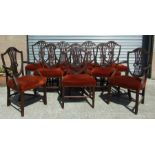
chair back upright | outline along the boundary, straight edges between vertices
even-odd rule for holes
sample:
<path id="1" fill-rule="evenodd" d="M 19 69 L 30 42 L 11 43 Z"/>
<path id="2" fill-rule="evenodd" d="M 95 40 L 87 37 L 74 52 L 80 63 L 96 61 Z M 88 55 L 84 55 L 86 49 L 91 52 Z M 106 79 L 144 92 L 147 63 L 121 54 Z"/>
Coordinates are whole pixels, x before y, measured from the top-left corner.
<path id="1" fill-rule="evenodd" d="M 96 44 L 91 41 L 85 41 L 81 46 L 86 53 L 87 55 L 87 61 L 86 59 L 87 63 L 95 63 L 96 61 L 95 52 L 96 54 Z"/>
<path id="2" fill-rule="evenodd" d="M 99 66 L 103 66 L 104 67 L 109 65 L 110 63 L 111 65 L 111 54 L 109 54 L 110 52 L 108 47 L 106 43 L 101 43 L 97 45 L 96 60 L 96 61 Z"/>
<path id="3" fill-rule="evenodd" d="M 47 66 L 49 68 L 54 66 L 58 63 L 58 59 L 57 59 L 55 51 L 56 49 L 56 45 L 54 43 L 50 43 L 48 44 L 45 46 L 44 46 L 42 50 L 44 54 L 44 57 L 42 57 L 44 64 L 44 66 Z"/>
<path id="4" fill-rule="evenodd" d="M 60 65 L 63 64 L 68 64 L 69 62 L 67 54 L 70 46 L 69 43 L 68 43 L 64 41 L 60 41 L 62 42 L 58 42 L 57 45 L 57 49 L 59 49 L 59 58 L 58 62 Z"/>
<path id="5" fill-rule="evenodd" d="M 40 63 L 44 62 L 45 53 L 43 49 L 45 45 L 46 47 L 47 43 L 46 42 L 41 40 L 42 41 L 39 41 L 32 45 L 32 51 L 33 55 L 34 63 Z"/>
<path id="6" fill-rule="evenodd" d="M 139 78 L 144 76 L 145 78 L 147 77 L 147 73 L 149 68 L 149 55 L 148 51 L 144 50 L 146 49 L 141 48 L 137 48 L 132 51 L 128 52 L 127 59 L 127 63 L 129 72 L 132 76 L 137 77 Z"/>
<path id="7" fill-rule="evenodd" d="M 120 46 L 117 42 L 113 41 L 110 41 L 106 43 L 108 47 L 108 51 L 109 61 L 111 64 L 116 63 L 116 64 L 119 63 L 119 59 L 121 50 L 121 44 Z"/>
<path id="8" fill-rule="evenodd" d="M 76 43 L 75 43 L 71 45 L 70 48 L 69 53 L 70 51 L 69 57 L 71 70 L 72 74 L 78 74 L 86 72 L 87 68 L 87 65 L 86 60 L 88 60 L 88 55 L 86 51 L 82 48 L 80 44 Z"/>
<path id="9" fill-rule="evenodd" d="M 6 51 L 5 53 L 1 54 L 2 61 L 4 70 L 5 70 L 6 76 L 6 80 L 11 79 L 9 78 L 13 78 L 20 77 L 18 76 L 24 75 L 23 68 L 23 52 L 18 50 L 14 47 L 9 47 Z"/>

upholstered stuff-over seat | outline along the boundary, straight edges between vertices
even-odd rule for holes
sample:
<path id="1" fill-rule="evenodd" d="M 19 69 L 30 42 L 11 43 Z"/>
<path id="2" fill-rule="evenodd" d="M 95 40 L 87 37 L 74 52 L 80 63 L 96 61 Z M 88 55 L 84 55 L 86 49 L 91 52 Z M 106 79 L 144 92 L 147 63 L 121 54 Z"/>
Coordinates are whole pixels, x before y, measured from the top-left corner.
<path id="1" fill-rule="evenodd" d="M 117 76 L 109 80 L 109 83 L 112 85 L 118 86 L 117 85 L 124 88 L 135 90 L 141 90 L 145 87 L 146 83 L 146 79 L 143 85 L 142 84 L 142 80 L 139 78 L 127 76 Z"/>
<path id="2" fill-rule="evenodd" d="M 96 77 L 99 76 L 100 77 L 104 76 L 102 77 L 110 77 L 113 72 L 114 67 L 108 66 L 110 67 L 96 67 L 92 69 L 90 73 L 92 73 L 90 74 Z M 119 75 L 122 74 L 118 71 L 118 73 L 117 71 L 115 75 Z"/>
<path id="3" fill-rule="evenodd" d="M 38 70 L 42 76 L 49 78 L 52 77 L 62 77 L 63 73 L 63 70 L 60 68 L 54 67 L 50 67 L 52 68 L 42 68 L 38 69 Z M 34 75 L 38 75 L 38 72 L 36 71 L 35 70 Z"/>
<path id="4" fill-rule="evenodd" d="M 37 63 L 33 64 L 28 64 L 25 66 L 25 70 L 28 71 L 35 71 L 35 70 L 43 67 L 44 66 L 40 63 Z"/>
<path id="5" fill-rule="evenodd" d="M 32 89 L 36 88 L 37 87 L 43 86 L 46 82 L 47 79 L 45 77 L 35 76 L 24 76 L 17 78 L 17 82 L 19 85 L 19 91 L 22 92 Z M 12 79 L 7 81 L 7 86 L 14 90 L 18 90 L 17 89 Z"/>
<path id="6" fill-rule="evenodd" d="M 128 67 L 122 64 L 112 64 L 113 68 L 114 66 L 118 71 L 123 72 L 123 71 L 126 72 L 128 71 Z"/>
<path id="7" fill-rule="evenodd" d="M 74 74 L 69 74 L 65 75 L 62 79 L 62 85 L 65 86 L 70 87 L 74 86 L 74 87 L 78 86 L 76 87 L 82 86 L 82 87 L 86 86 L 87 88 L 87 86 L 91 87 L 92 86 L 96 86 L 96 80 L 91 76 L 87 74 L 76 74 L 78 75 Z"/>

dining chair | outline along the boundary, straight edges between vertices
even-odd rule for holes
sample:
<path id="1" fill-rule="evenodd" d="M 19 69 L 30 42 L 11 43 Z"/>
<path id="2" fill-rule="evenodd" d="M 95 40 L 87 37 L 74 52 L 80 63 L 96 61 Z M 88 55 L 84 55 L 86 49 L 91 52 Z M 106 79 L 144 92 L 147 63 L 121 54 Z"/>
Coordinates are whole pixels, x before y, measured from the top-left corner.
<path id="1" fill-rule="evenodd" d="M 43 95 L 40 95 L 41 99 L 42 98 L 45 105 L 47 104 L 46 93 L 46 88 L 45 86 L 46 82 L 46 78 L 40 75 L 39 76 L 29 75 L 24 75 L 23 66 L 23 53 L 24 52 L 20 51 L 14 47 L 9 47 L 6 51 L 5 53 L 1 54 L 1 56 L 6 75 L 7 93 L 7 106 L 10 106 L 11 104 L 11 98 L 14 94 L 15 95 L 19 94 L 18 105 L 20 106 L 21 116 L 24 116 L 24 109 L 25 105 L 24 96 L 25 92 L 28 91 L 41 87 L 43 88 Z M 30 94 L 34 97 L 36 97 L 36 95 Z"/>
<path id="2" fill-rule="evenodd" d="M 120 61 L 121 47 L 121 45 L 114 41 L 110 41 L 106 43 L 109 48 L 109 53 L 112 53 L 110 54 L 111 56 L 111 62 L 110 62 L 113 67 L 117 68 L 118 71 L 123 72 L 126 74 L 127 74 L 128 70 L 127 66 L 127 62 L 126 60 L 122 61 Z"/>
<path id="3" fill-rule="evenodd" d="M 32 46 L 33 62 L 30 62 L 24 61 L 25 65 L 26 63 L 25 70 L 27 75 L 29 73 L 27 72 L 32 72 L 39 68 L 42 68 L 43 66 L 43 60 L 45 56 L 45 52 L 43 50 L 44 46 L 48 45 L 47 44 L 45 41 L 41 40 L 39 41 L 32 45 Z"/>
<path id="4" fill-rule="evenodd" d="M 94 67 L 93 68 L 89 73 L 90 75 L 94 76 L 97 82 L 97 87 L 102 88 L 102 89 L 106 87 L 104 86 L 107 86 L 108 79 L 111 75 L 113 71 L 114 66 L 112 66 L 113 62 L 113 56 L 114 58 L 113 54 L 115 53 L 111 52 L 111 51 L 109 47 L 106 43 L 101 43 L 97 45 L 96 60 L 96 66 Z M 120 74 L 120 72 L 118 72 L 115 74 Z"/>
<path id="5" fill-rule="evenodd" d="M 70 44 L 69 43 L 64 41 L 61 41 L 57 43 L 57 51 L 59 54 L 58 63 L 58 67 L 60 67 L 63 71 L 64 75 L 65 74 L 67 69 L 68 69 L 69 65 L 69 58 L 68 54 L 69 52 L 68 51 L 70 47 Z"/>
<path id="6" fill-rule="evenodd" d="M 88 60 L 86 60 L 88 64 L 89 67 L 92 68 L 94 67 L 96 60 L 95 56 L 96 50 L 96 44 L 94 42 L 90 41 L 86 41 L 84 42 L 83 42 L 81 46 L 83 50 L 87 53 L 88 57 L 87 55 Z"/>
<path id="7" fill-rule="evenodd" d="M 47 44 L 47 45 L 43 47 L 42 51 L 43 51 L 45 56 L 42 59 L 43 65 L 44 66 L 40 68 L 36 71 L 34 73 L 36 76 L 38 73 L 37 71 L 38 71 L 40 72 L 42 76 L 46 77 L 48 82 L 50 82 L 46 84 L 48 85 L 46 86 L 54 88 L 59 88 L 60 81 L 60 77 L 61 78 L 63 74 L 63 70 L 58 65 L 58 61 L 59 61 L 57 57 L 55 52 L 56 48 L 56 46 L 54 43 L 51 43 Z M 50 85 L 47 84 L 51 83 L 50 84 Z"/>
<path id="8" fill-rule="evenodd" d="M 117 71 L 117 67 L 113 72 L 113 73 L 109 79 L 108 92 L 108 103 L 110 103 L 111 97 L 112 96 L 111 89 L 112 86 L 117 86 L 128 90 L 129 101 L 130 100 L 132 100 L 131 93 L 132 92 L 136 94 L 135 105 L 133 109 L 136 115 L 138 112 L 139 103 L 144 103 L 145 94 L 145 90 L 147 79 L 147 73 L 150 66 L 149 63 L 149 54 L 145 49 L 141 48 L 137 48 L 132 51 L 128 52 L 127 57 L 127 59 L 128 75 L 113 76 Z M 140 101 L 139 98 L 140 94 L 142 97 L 142 99 Z"/>
<path id="9" fill-rule="evenodd" d="M 87 63 L 85 63 L 85 59 L 86 60 L 88 55 L 86 53 L 81 47 L 81 45 L 77 43 L 73 43 L 75 44 L 71 44 L 69 52 L 70 65 L 68 69 L 66 74 L 62 77 L 61 88 L 61 105 L 63 109 L 64 107 L 64 103 L 66 98 L 83 98 L 87 99 L 88 98 L 92 100 L 92 104 L 90 104 L 92 108 L 94 108 L 95 96 L 95 90 L 96 82 L 94 78 L 86 73 L 87 69 Z M 72 92 L 71 90 L 69 95 L 64 93 L 67 88 L 72 89 L 72 88 L 80 90 L 80 91 L 79 95 L 76 95 L 72 94 L 73 90 Z"/>

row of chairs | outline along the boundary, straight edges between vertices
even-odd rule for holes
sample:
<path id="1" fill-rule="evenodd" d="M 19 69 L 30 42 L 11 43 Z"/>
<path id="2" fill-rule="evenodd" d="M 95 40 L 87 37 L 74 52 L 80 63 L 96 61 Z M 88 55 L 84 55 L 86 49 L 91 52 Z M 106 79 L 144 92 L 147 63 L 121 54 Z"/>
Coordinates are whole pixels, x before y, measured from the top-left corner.
<path id="1" fill-rule="evenodd" d="M 86 61 L 90 62 L 90 66 L 92 66 L 92 64 L 97 64 L 101 66 L 105 66 L 111 64 L 116 64 L 120 63 L 119 60 L 119 58 L 121 50 L 121 45 L 120 45 L 113 41 L 110 41 L 106 43 L 100 43 L 96 45 L 96 44 L 91 41 L 87 41 L 81 44 L 77 43 L 70 44 L 66 42 L 62 41 L 54 44 L 55 43 L 48 43 L 44 41 L 39 41 L 32 45 L 33 61 L 34 62 L 26 66 L 26 71 L 32 71 L 36 70 L 36 68 L 42 67 L 42 64 L 45 63 L 51 63 L 47 65 L 56 65 L 56 64 L 64 66 L 66 64 L 71 62 L 73 60 L 71 60 L 69 55 L 67 55 L 70 50 L 70 48 L 74 47 L 78 48 L 82 48 L 84 52 L 87 52 L 88 56 L 88 60 Z M 125 71 L 127 70 L 127 67 L 123 65 L 119 65 L 119 69 Z M 56 53 L 59 53 L 57 57 Z M 50 54 L 49 52 L 50 50 Z"/>
<path id="2" fill-rule="evenodd" d="M 32 46 L 32 50 L 34 62 L 27 62 L 23 61 L 23 56 L 22 52 L 13 47 L 7 49 L 7 50 L 2 56 L 3 66 L 6 72 L 7 88 L 7 105 L 10 106 L 10 101 L 9 99 L 12 94 L 10 94 L 10 88 L 16 91 L 14 92 L 20 94 L 19 102 L 20 102 L 21 115 L 24 116 L 24 92 L 28 90 L 33 89 L 34 91 L 34 95 L 38 94 L 36 91 L 38 87 L 42 87 L 44 92 L 42 97 L 45 105 L 47 103 L 46 94 L 48 86 L 54 87 L 55 86 L 57 87 L 60 93 L 60 99 L 61 107 L 64 108 L 64 104 L 65 98 L 89 98 L 92 100 L 91 107 L 94 108 L 95 96 L 95 90 L 97 86 L 103 87 L 104 85 L 108 90 L 108 99 L 107 103 L 109 103 L 111 99 L 111 88 L 117 88 L 118 93 L 120 91 L 120 87 L 127 88 L 130 101 L 131 99 L 131 91 L 136 90 L 136 103 L 134 109 L 133 109 L 136 115 L 138 113 L 139 97 L 140 91 L 142 91 L 142 103 L 144 103 L 145 88 L 147 75 L 148 65 L 148 52 L 141 48 L 138 48 L 128 53 L 127 57 L 127 61 L 119 62 L 119 58 L 121 50 L 121 46 L 117 43 L 113 41 L 110 41 L 106 43 L 100 43 L 96 46 L 92 41 L 87 41 L 82 44 L 75 43 L 69 44 L 66 42 L 60 42 L 56 44 L 52 43 L 47 43 L 44 41 L 39 41 Z M 9 55 L 11 62 L 9 68 L 5 61 L 5 55 Z M 18 70 L 19 66 L 17 60 L 17 54 L 19 54 L 21 59 L 21 63 L 20 70 Z M 23 63 L 28 63 L 25 67 L 26 75 L 24 75 L 23 67 Z M 78 91 L 76 95 L 71 93 L 74 88 Z M 132 71 L 131 69 L 130 56 L 133 62 Z M 56 53 L 59 49 L 59 57 L 57 57 Z M 123 65 L 124 62 L 128 65 Z M 126 74 L 122 74 L 123 71 Z M 69 92 L 65 91 L 69 89 Z M 29 75 L 30 71 L 32 74 Z"/>

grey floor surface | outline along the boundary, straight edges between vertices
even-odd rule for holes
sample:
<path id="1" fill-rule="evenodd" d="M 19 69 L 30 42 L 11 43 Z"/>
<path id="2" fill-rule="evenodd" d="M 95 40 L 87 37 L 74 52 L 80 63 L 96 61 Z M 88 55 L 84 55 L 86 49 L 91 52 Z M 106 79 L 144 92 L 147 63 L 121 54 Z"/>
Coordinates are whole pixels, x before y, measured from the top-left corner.
<path id="1" fill-rule="evenodd" d="M 20 116 L 20 112 L 12 106 L 7 107 L 6 102 L 6 87 L 0 87 L 0 118 L 8 119 L 18 119 L 16 118 L 23 119 L 42 119 L 95 119 L 140 119 L 138 118 L 145 119 L 149 119 L 147 118 L 154 119 L 155 117 L 155 81 L 153 80 L 148 80 L 147 83 L 145 100 L 145 104 L 140 104 L 139 107 L 139 111 L 138 115 L 136 115 L 130 110 L 134 107 L 134 102 L 129 102 L 127 96 L 125 95 L 121 95 L 121 97 L 114 97 L 113 96 L 112 101 L 108 106 L 105 101 L 106 97 L 106 93 L 102 95 L 100 91 L 96 92 L 95 97 L 95 107 L 93 110 L 90 106 L 86 101 L 78 101 L 74 102 L 70 101 L 65 103 L 65 105 L 64 109 L 62 109 L 58 101 L 58 96 L 57 92 L 48 92 L 47 97 L 48 104 L 46 105 L 43 104 L 42 101 L 38 101 L 32 104 L 25 107 L 25 115 L 23 118 Z"/>

